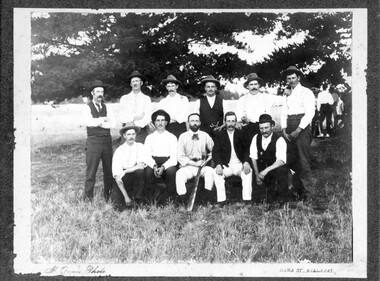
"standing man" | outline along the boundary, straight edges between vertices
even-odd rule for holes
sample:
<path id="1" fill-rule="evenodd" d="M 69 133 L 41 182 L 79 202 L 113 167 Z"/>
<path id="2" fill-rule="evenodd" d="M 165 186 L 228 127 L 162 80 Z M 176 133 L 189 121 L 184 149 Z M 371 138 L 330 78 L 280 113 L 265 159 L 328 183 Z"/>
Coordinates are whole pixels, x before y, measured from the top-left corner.
<path id="1" fill-rule="evenodd" d="M 121 109 L 120 114 L 120 118 L 123 127 L 127 123 L 133 122 L 132 123 L 140 128 L 140 130 L 136 137 L 136 142 L 144 143 L 145 139 L 148 134 L 149 125 L 150 121 L 151 110 L 151 101 L 150 97 L 146 95 L 141 92 L 141 88 L 146 79 L 140 72 L 135 70 L 131 75 L 127 77 L 127 82 L 131 85 L 132 90 L 129 94 L 123 95 L 120 99 L 120 103 Z"/>
<path id="2" fill-rule="evenodd" d="M 220 82 L 211 75 L 206 77 L 199 83 L 204 87 L 206 94 L 196 101 L 196 108 L 199 108 L 200 122 L 200 130 L 205 132 L 213 139 L 220 130 L 224 128 L 223 119 L 224 115 L 223 104 L 223 99 L 216 95 L 217 90 L 220 86 Z"/>
<path id="3" fill-rule="evenodd" d="M 205 165 L 212 159 L 212 151 L 214 143 L 210 136 L 205 132 L 199 130 L 201 123 L 199 113 L 193 113 L 189 115 L 188 120 L 190 130 L 180 135 L 178 142 L 178 151 L 177 155 L 180 168 L 177 172 L 176 177 L 176 186 L 177 192 L 181 199 L 183 200 L 187 191 L 186 186 L 186 182 L 196 176 L 200 168 L 201 170 L 200 175 L 205 179 L 205 190 L 211 191 L 214 185 L 213 172 L 213 168 Z"/>
<path id="4" fill-rule="evenodd" d="M 317 103 L 317 111 L 319 112 L 319 116 L 320 126 L 322 130 L 318 136 L 319 137 L 330 137 L 331 131 L 332 116 L 333 110 L 332 106 L 333 106 L 334 101 L 332 96 L 330 92 L 327 91 L 327 84 L 322 85 L 322 91 L 318 94 Z M 323 129 L 323 123 L 326 118 L 326 129 Z"/>
<path id="5" fill-rule="evenodd" d="M 113 120 L 110 116 L 104 103 L 104 90 L 105 86 L 100 80 L 94 80 L 91 84 L 90 88 L 92 99 L 87 105 L 83 117 L 87 130 L 86 153 L 86 163 L 87 165 L 85 182 L 84 199 L 92 201 L 96 175 L 100 160 L 102 160 L 104 185 L 103 195 L 106 201 L 108 202 L 112 186 L 112 138 L 110 132 L 110 128 L 114 126 Z"/>
<path id="6" fill-rule="evenodd" d="M 296 172 L 293 178 L 295 182 L 295 187 L 302 197 L 306 199 L 312 195 L 314 191 L 311 174 L 310 161 L 311 132 L 310 127 L 314 114 L 315 106 L 315 98 L 313 92 L 300 84 L 302 72 L 294 66 L 290 66 L 285 70 L 286 80 L 291 89 L 285 89 L 284 93 L 284 97 L 281 115 L 281 125 L 285 139 L 288 146 L 287 159 L 289 168 Z"/>
<path id="7" fill-rule="evenodd" d="M 154 199 L 156 193 L 159 193 L 156 200 L 158 204 L 162 203 L 170 196 L 174 196 L 176 189 L 175 180 L 177 160 L 177 138 L 171 133 L 166 130 L 166 126 L 170 123 L 170 117 L 168 113 L 160 109 L 152 114 L 151 118 L 156 128 L 156 131 L 146 137 L 145 146 L 147 154 L 147 161 L 146 159 L 147 166 L 145 169 L 145 180 L 148 191 L 148 197 Z M 166 187 L 163 191 L 158 189 L 157 180 L 162 179 Z"/>
<path id="8" fill-rule="evenodd" d="M 158 105 L 158 108 L 166 111 L 170 116 L 170 123 L 167 124 L 166 130 L 173 134 L 178 138 L 182 133 L 186 132 L 187 128 L 186 123 L 189 112 L 189 102 L 188 98 L 177 93 L 178 88 L 183 84 L 172 75 L 168 75 L 167 79 L 163 79 L 161 83 L 165 86 L 168 92 L 168 96 L 161 100 Z"/>
<path id="9" fill-rule="evenodd" d="M 287 146 L 285 140 L 273 131 L 275 123 L 269 114 L 264 114 L 259 117 L 259 127 L 260 133 L 254 136 L 250 148 L 250 157 L 252 160 L 253 168 L 255 175 L 255 181 L 258 186 L 265 186 L 271 189 L 271 193 L 275 193 L 275 199 L 285 200 L 289 200 L 288 181 L 288 168 L 285 166 L 286 162 L 286 158 Z M 273 192 L 277 184 L 277 192 Z"/>
<path id="10" fill-rule="evenodd" d="M 243 132 L 235 129 L 237 121 L 235 113 L 230 111 L 226 113 L 225 118 L 226 130 L 221 131 L 215 138 L 215 144 L 212 153 L 214 162 L 216 166 L 214 175 L 214 179 L 217 192 L 217 203 L 224 202 L 226 199 L 225 178 L 232 176 L 239 176 L 242 180 L 242 197 L 245 202 L 250 202 L 252 195 L 252 171 L 249 162 L 248 149 L 245 144 Z"/>
<path id="11" fill-rule="evenodd" d="M 115 182 L 113 186 L 113 191 L 111 197 L 111 202 L 116 210 L 121 211 L 125 209 L 129 209 L 133 207 L 133 201 L 141 204 L 144 200 L 143 193 L 144 183 L 143 178 L 145 165 L 145 158 L 146 158 L 144 146 L 143 144 L 135 142 L 136 134 L 140 129 L 139 127 L 129 124 L 128 124 L 120 130 L 120 135 L 125 138 L 125 142 L 115 150 L 112 162 L 112 171 Z"/>
<path id="12" fill-rule="evenodd" d="M 248 89 L 249 93 L 239 99 L 236 110 L 237 119 L 241 126 L 247 142 L 247 146 L 249 147 L 251 143 L 253 136 L 259 132 L 259 116 L 265 113 L 266 109 L 269 105 L 266 104 L 266 98 L 264 94 L 259 91 L 262 86 L 264 86 L 264 82 L 262 78 L 258 77 L 256 73 L 252 73 L 248 75 L 247 81 L 244 83 L 244 87 Z"/>

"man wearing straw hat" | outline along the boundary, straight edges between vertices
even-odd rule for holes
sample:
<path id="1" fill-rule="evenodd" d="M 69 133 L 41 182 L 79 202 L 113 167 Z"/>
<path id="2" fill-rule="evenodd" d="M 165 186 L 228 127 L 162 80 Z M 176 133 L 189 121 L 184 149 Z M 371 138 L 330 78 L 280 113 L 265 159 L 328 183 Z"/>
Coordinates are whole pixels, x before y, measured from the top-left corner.
<path id="1" fill-rule="evenodd" d="M 96 80 L 91 83 L 90 88 L 92 99 L 88 104 L 83 116 L 87 130 L 86 151 L 86 163 L 87 165 L 85 182 L 84 199 L 92 201 L 96 175 L 100 160 L 102 160 L 104 185 L 103 195 L 106 201 L 108 202 L 112 186 L 112 171 L 111 167 L 112 163 L 112 140 L 110 132 L 110 128 L 114 126 L 113 120 L 110 115 L 104 102 L 104 90 L 105 86 L 100 80 Z"/>
<path id="2" fill-rule="evenodd" d="M 266 113 L 266 104 L 265 100 L 266 98 L 265 94 L 259 92 L 259 90 L 264 84 L 263 79 L 259 77 L 256 73 L 250 73 L 247 78 L 247 80 L 244 84 L 244 88 L 248 89 L 249 93 L 241 97 L 238 102 L 236 109 L 236 113 L 238 122 L 242 125 L 243 134 L 245 135 L 248 147 L 250 146 L 253 136 L 259 132 L 259 119 L 260 115 Z"/>
<path id="3" fill-rule="evenodd" d="M 189 101 L 187 97 L 181 95 L 177 92 L 182 83 L 178 80 L 172 75 L 168 75 L 167 78 L 162 80 L 161 84 L 165 85 L 168 92 L 167 96 L 159 102 L 158 107 L 160 109 L 162 109 L 167 112 L 170 116 L 170 123 L 167 123 L 166 130 L 174 134 L 178 138 L 182 133 L 186 132 L 187 128 L 186 124 L 187 118 L 189 114 Z"/>
<path id="4" fill-rule="evenodd" d="M 295 173 L 293 177 L 294 186 L 302 199 L 307 199 L 313 195 L 314 190 L 311 173 L 310 160 L 310 150 L 312 137 L 311 133 L 310 124 L 315 113 L 315 98 L 313 92 L 300 84 L 302 72 L 294 66 L 290 66 L 284 72 L 289 88 L 285 89 L 284 93 L 284 97 L 281 115 L 281 125 L 284 137 L 287 142 L 288 147 L 287 158 L 288 165 Z"/>
<path id="5" fill-rule="evenodd" d="M 140 143 L 135 143 L 136 134 L 139 132 L 140 128 L 128 122 L 120 131 L 120 135 L 125 139 L 125 142 L 115 150 L 112 163 L 112 171 L 114 179 L 113 191 L 111 197 L 111 201 L 115 209 L 119 211 L 132 208 L 134 206 L 134 202 L 141 203 L 144 201 L 143 193 L 144 187 L 144 169 L 146 166 L 145 161 L 146 155 L 144 145 Z"/>
<path id="6" fill-rule="evenodd" d="M 202 79 L 200 83 L 204 87 L 206 94 L 196 101 L 196 108 L 199 109 L 200 121 L 200 130 L 205 132 L 213 139 L 215 138 L 216 134 L 224 128 L 224 100 L 217 95 L 217 90 L 220 86 L 220 82 L 210 75 Z"/>
<path id="7" fill-rule="evenodd" d="M 146 79 L 139 71 L 135 70 L 126 79 L 132 90 L 130 93 L 125 95 L 120 98 L 120 104 L 121 108 L 120 115 L 120 119 L 123 126 L 127 123 L 131 122 L 135 125 L 141 128 L 136 137 L 136 142 L 144 143 L 145 139 L 148 134 L 149 126 L 150 122 L 151 108 L 152 106 L 150 97 L 142 93 L 141 90 L 142 85 L 145 83 Z"/>

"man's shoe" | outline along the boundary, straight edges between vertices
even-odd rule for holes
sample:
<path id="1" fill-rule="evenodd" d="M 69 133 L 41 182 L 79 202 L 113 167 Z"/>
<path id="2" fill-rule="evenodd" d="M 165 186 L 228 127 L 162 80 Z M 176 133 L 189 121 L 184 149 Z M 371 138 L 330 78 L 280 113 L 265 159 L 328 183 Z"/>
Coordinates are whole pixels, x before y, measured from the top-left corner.
<path id="1" fill-rule="evenodd" d="M 324 136 L 323 134 L 320 134 L 316 137 L 321 138 L 325 137 Z"/>
<path id="2" fill-rule="evenodd" d="M 331 136 L 328 134 L 326 134 L 325 137 L 328 138 Z"/>

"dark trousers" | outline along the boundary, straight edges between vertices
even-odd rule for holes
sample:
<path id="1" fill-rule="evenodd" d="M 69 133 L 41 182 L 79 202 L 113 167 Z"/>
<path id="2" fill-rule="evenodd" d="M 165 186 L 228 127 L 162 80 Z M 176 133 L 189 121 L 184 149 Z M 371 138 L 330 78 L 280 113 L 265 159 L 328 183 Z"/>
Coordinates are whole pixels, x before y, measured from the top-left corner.
<path id="1" fill-rule="evenodd" d="M 144 169 L 139 169 L 132 173 L 128 173 L 123 176 L 122 180 L 125 188 L 128 195 L 131 199 L 143 199 L 144 181 Z M 111 197 L 111 202 L 113 206 L 116 210 L 121 211 L 126 208 L 125 198 L 115 180 L 113 180 L 113 187 Z"/>
<path id="2" fill-rule="evenodd" d="M 314 193 L 312 182 L 310 162 L 310 153 L 311 141 L 312 139 L 310 125 L 308 125 L 299 135 L 295 141 L 287 142 L 287 166 L 295 172 L 294 178 L 296 179 L 299 178 L 299 181 L 295 180 L 294 179 L 295 187 L 299 193 L 302 193 L 304 188 L 308 193 Z M 303 114 L 298 115 L 294 115 L 288 116 L 286 133 L 289 134 L 295 130 L 298 126 Z M 296 184 L 297 182 L 301 184 Z"/>
<path id="3" fill-rule="evenodd" d="M 315 110 L 315 114 L 312 120 L 312 124 L 311 124 L 312 126 L 311 127 L 312 137 L 317 136 L 321 133 L 319 129 L 320 125 L 318 123 L 319 121 L 318 112 L 319 111 Z"/>
<path id="4" fill-rule="evenodd" d="M 288 186 L 288 174 L 289 168 L 285 165 L 280 167 L 279 167 L 267 173 L 265 177 L 263 182 L 267 188 L 269 188 L 272 193 L 276 193 L 279 198 L 281 198 L 285 199 L 289 197 Z M 260 167 L 260 164 L 259 167 L 259 171 L 263 171 L 266 167 Z M 277 189 L 275 192 L 275 187 L 277 187 Z"/>
<path id="5" fill-rule="evenodd" d="M 100 137 L 96 136 L 92 136 L 87 138 L 86 145 L 86 163 L 87 165 L 85 183 L 85 190 L 84 197 L 93 200 L 93 192 L 95 183 L 96 173 L 97 172 L 100 160 L 102 160 L 103 171 L 104 187 L 103 194 L 106 201 L 108 201 L 112 187 L 112 183 L 113 179 L 112 174 L 112 157 L 113 153 L 112 148 L 112 140 L 111 136 L 104 136 Z"/>
<path id="6" fill-rule="evenodd" d="M 320 114 L 319 119 L 321 126 L 322 131 L 326 134 L 326 130 L 330 135 L 331 131 L 332 117 L 333 110 L 331 105 L 329 104 L 322 104 L 320 108 Z M 327 129 L 323 130 L 322 124 L 325 119 L 326 119 L 326 128 Z"/>
<path id="7" fill-rule="evenodd" d="M 144 169 L 146 188 L 145 194 L 150 200 L 154 200 L 157 195 L 157 202 L 160 203 L 167 199 L 170 196 L 174 195 L 176 193 L 176 189 L 175 176 L 178 169 L 174 166 L 169 168 L 164 171 L 160 178 L 156 178 L 154 174 L 154 170 L 148 166 Z M 165 188 L 163 189 L 159 187 L 158 183 L 165 183 Z"/>
<path id="8" fill-rule="evenodd" d="M 186 123 L 184 122 L 182 123 L 174 122 L 167 125 L 166 130 L 175 135 L 177 138 L 178 139 L 181 134 L 185 132 L 186 132 L 187 128 L 186 127 Z"/>
<path id="9" fill-rule="evenodd" d="M 259 133 L 259 124 L 258 122 L 252 123 L 254 122 L 249 122 L 247 125 L 242 127 L 242 131 L 245 138 L 245 142 L 247 147 L 250 147 L 252 140 L 254 136 L 255 135 Z"/>

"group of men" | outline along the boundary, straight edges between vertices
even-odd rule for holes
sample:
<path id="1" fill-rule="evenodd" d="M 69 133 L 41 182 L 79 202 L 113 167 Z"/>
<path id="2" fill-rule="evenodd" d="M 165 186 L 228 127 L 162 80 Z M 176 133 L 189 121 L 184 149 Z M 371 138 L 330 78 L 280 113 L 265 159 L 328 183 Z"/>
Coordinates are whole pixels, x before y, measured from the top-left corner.
<path id="1" fill-rule="evenodd" d="M 276 190 L 277 199 L 286 201 L 292 199 L 291 189 L 295 190 L 300 198 L 309 198 L 313 193 L 310 164 L 310 153 L 311 135 L 310 124 L 314 114 L 314 97 L 313 92 L 300 84 L 302 72 L 292 65 L 284 71 L 289 88 L 285 92 L 281 116 L 282 137 L 274 131 L 275 123 L 270 114 L 267 114 L 262 95 L 258 90 L 265 82 L 255 73 L 249 74 L 244 86 L 250 92 L 239 99 L 235 112 L 231 111 L 224 113 L 224 101 L 216 94 L 221 82 L 209 75 L 200 81 L 205 90 L 205 95 L 196 102 L 195 112 L 190 112 L 189 100 L 178 93 L 178 88 L 183 84 L 172 75 L 161 81 L 168 91 L 168 96 L 158 103 L 158 110 L 152 113 L 151 99 L 141 92 L 141 87 L 146 80 L 140 72 L 134 71 L 127 79 L 133 91 L 120 98 L 122 127 L 119 134 L 126 140 L 112 153 L 112 141 L 110 129 L 114 124 L 103 101 L 104 86 L 101 81 L 94 81 L 91 86 L 92 101 L 88 103 L 85 118 L 87 128 L 86 161 L 87 165 L 84 198 L 92 201 L 96 172 L 102 158 L 104 179 L 104 198 L 111 201 L 116 209 L 132 208 L 136 203 L 151 202 L 164 203 L 170 198 L 181 203 L 185 202 L 189 191 L 186 183 L 198 175 L 204 178 L 204 191 L 210 195 L 215 185 L 217 203 L 221 205 L 227 200 L 225 179 L 235 175 L 241 179 L 242 198 L 245 203 L 250 203 L 252 199 L 252 184 Z"/>

